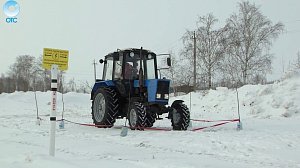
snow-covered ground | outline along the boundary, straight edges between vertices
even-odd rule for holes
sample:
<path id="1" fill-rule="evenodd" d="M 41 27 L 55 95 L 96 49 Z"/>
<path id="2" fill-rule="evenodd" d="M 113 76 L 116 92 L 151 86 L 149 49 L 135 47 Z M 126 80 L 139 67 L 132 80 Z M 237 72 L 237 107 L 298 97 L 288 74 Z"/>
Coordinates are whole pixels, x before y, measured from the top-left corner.
<path id="1" fill-rule="evenodd" d="M 150 130 L 142 131 L 129 131 L 127 137 L 120 137 L 120 128 L 103 129 L 66 123 L 64 129 L 59 129 L 57 123 L 56 142 L 56 157 L 49 156 L 49 134 L 50 124 L 49 120 L 51 92 L 43 93 L 37 91 L 39 113 L 42 120 L 40 126 L 36 125 L 36 109 L 33 92 L 17 92 L 10 94 L 0 94 L 0 168 L 51 168 L 55 167 L 72 168 L 83 168 L 116 167 L 171 168 L 228 167 L 300 167 L 300 128 L 300 78 L 299 74 L 274 84 L 268 85 L 248 85 L 238 89 L 240 104 L 240 112 L 244 130 L 236 131 L 236 123 L 231 123 L 217 127 L 205 129 L 201 131 L 154 131 Z M 183 99 L 189 107 L 191 98 L 191 115 L 193 119 L 204 119 L 211 120 L 234 119 L 238 117 L 237 110 L 236 91 L 225 88 L 219 88 L 205 92 L 198 92 L 182 96 L 171 98 L 171 102 L 176 99 Z M 92 123 L 90 98 L 88 94 L 69 93 L 64 95 L 65 109 L 64 118 L 75 122 Z M 156 121 L 154 127 L 171 128 L 169 119 Z M 192 121 L 193 128 L 212 125 L 214 123 L 207 123 Z M 61 94 L 58 94 L 58 114 L 60 119 L 62 109 Z M 118 120 L 115 125 L 120 126 L 124 124 L 124 120 Z"/>

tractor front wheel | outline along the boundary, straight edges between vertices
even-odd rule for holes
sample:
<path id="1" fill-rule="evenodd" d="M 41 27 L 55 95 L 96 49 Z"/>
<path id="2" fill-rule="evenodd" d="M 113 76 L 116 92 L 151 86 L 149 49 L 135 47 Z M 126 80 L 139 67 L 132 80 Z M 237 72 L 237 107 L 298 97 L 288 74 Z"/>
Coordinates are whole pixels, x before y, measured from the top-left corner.
<path id="1" fill-rule="evenodd" d="M 172 104 L 172 111 L 171 120 L 173 128 L 173 130 L 187 130 L 188 126 L 189 126 L 190 118 L 190 114 L 189 110 L 186 105 L 182 103 L 182 101 L 178 102 L 176 102 Z"/>
<path id="2" fill-rule="evenodd" d="M 130 128 L 133 130 L 137 129 L 139 130 L 143 130 L 144 126 L 145 128 L 146 118 L 146 109 L 142 103 L 138 102 L 133 102 L 130 106 L 130 108 L 127 117 L 129 121 Z"/>

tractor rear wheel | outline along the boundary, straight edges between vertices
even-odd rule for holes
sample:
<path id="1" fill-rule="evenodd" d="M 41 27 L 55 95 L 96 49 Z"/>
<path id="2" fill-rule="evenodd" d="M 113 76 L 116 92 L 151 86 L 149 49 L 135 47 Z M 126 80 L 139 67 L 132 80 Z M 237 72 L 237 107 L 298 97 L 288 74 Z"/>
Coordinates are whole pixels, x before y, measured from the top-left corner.
<path id="1" fill-rule="evenodd" d="M 189 127 L 190 118 L 190 114 L 189 110 L 186 105 L 181 102 L 177 102 L 179 103 L 173 103 L 171 107 L 172 107 L 172 115 L 171 120 L 173 128 L 173 130 L 187 130 L 188 125 Z"/>
<path id="2" fill-rule="evenodd" d="M 101 88 L 97 90 L 93 99 L 92 106 L 92 116 L 94 124 L 98 127 L 105 128 L 112 127 L 114 123 L 118 113 L 119 109 L 119 99 L 117 98 L 117 94 L 115 90 L 107 87 L 108 88 Z"/>
<path id="3" fill-rule="evenodd" d="M 144 126 L 145 128 L 146 116 L 146 109 L 142 103 L 138 102 L 133 102 L 130 106 L 130 108 L 127 117 L 129 121 L 130 128 L 133 130 L 137 129 L 139 130 L 143 130 Z"/>

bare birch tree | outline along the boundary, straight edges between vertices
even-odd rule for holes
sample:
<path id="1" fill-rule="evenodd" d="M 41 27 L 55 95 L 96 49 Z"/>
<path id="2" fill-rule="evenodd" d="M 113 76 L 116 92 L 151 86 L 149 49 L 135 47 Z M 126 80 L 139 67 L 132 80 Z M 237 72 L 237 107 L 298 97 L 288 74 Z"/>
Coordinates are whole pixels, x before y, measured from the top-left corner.
<path id="1" fill-rule="evenodd" d="M 246 84 L 249 77 L 254 74 L 262 73 L 266 73 L 271 70 L 272 55 L 268 52 L 272 44 L 272 41 L 277 38 L 284 28 L 284 25 L 281 23 L 272 24 L 272 22 L 265 16 L 261 12 L 257 6 L 246 1 L 247 2 L 239 2 L 239 13 L 231 15 L 227 22 L 226 26 L 230 32 L 228 38 L 230 38 L 230 43 L 227 44 L 230 45 L 230 50 L 229 54 L 232 60 L 237 60 L 234 63 L 236 68 L 235 72 L 240 72 L 242 77 L 242 82 Z"/>
<path id="2" fill-rule="evenodd" d="M 33 72 L 33 68 L 35 58 L 33 56 L 27 55 L 21 55 L 16 58 L 16 62 L 12 65 L 10 67 L 10 76 L 15 80 L 16 90 L 19 91 L 29 91 Z"/>
<path id="3" fill-rule="evenodd" d="M 300 69 L 300 52 L 298 50 L 296 62 L 295 65 L 296 70 L 297 69 Z"/>
<path id="4" fill-rule="evenodd" d="M 196 39 L 196 50 L 197 56 L 196 54 L 197 59 L 196 61 L 198 69 L 202 71 L 206 74 L 208 81 L 208 88 L 212 88 L 212 79 L 216 70 L 218 69 L 218 62 L 220 62 L 224 55 L 226 50 L 225 39 L 226 28 L 221 28 L 217 29 L 213 28 L 218 21 L 212 14 L 207 14 L 209 15 L 203 16 L 198 18 L 197 24 L 197 28 L 195 33 Z M 183 37 L 184 47 L 184 54 L 188 59 L 193 60 L 192 54 L 193 48 L 193 40 L 190 39 L 193 35 L 194 31 L 190 31 L 188 30 Z M 199 70 L 198 73 L 199 75 Z"/>

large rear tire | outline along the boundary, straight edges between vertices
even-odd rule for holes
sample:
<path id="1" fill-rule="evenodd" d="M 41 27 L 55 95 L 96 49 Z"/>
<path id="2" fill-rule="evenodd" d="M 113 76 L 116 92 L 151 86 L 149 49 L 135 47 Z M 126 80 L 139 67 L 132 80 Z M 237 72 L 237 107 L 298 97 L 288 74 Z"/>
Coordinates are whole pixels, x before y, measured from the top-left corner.
<path id="1" fill-rule="evenodd" d="M 93 101 L 92 104 L 92 118 L 94 123 L 97 127 L 104 128 L 112 127 L 115 122 L 115 120 L 119 111 L 119 99 L 117 98 L 117 94 L 115 90 L 107 87 L 108 88 L 102 88 L 98 89 L 94 95 Z"/>
<path id="2" fill-rule="evenodd" d="M 130 106 L 130 108 L 127 117 L 129 121 L 130 128 L 133 130 L 137 129 L 139 130 L 143 130 L 144 126 L 145 128 L 146 116 L 146 109 L 142 103 L 138 102 L 133 102 Z"/>
<path id="3" fill-rule="evenodd" d="M 171 107 L 172 107 L 172 115 L 171 119 L 173 130 L 187 130 L 188 126 L 189 126 L 190 118 L 190 114 L 189 110 L 186 105 L 181 102 L 177 102 L 179 103 L 173 103 Z"/>

